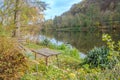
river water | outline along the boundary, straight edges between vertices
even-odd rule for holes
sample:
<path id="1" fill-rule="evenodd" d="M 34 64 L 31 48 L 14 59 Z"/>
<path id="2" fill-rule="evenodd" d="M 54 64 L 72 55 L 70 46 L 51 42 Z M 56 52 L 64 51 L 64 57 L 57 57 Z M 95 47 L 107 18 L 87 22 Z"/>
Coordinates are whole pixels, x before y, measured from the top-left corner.
<path id="1" fill-rule="evenodd" d="M 39 37 L 41 38 L 39 39 L 43 39 L 47 37 L 52 43 L 59 45 L 64 43 L 65 44 L 70 44 L 71 46 L 76 48 L 81 52 L 85 54 L 90 50 L 95 47 L 99 47 L 105 45 L 105 42 L 102 41 L 102 34 L 103 34 L 105 33 L 110 35 L 113 39 L 113 40 L 117 42 L 119 39 L 120 41 L 120 30 L 113 30 L 109 31 L 111 30 L 107 31 L 109 30 L 96 31 L 92 32 L 88 31 L 80 32 L 62 32 L 50 31 L 50 30 L 41 34 L 43 35 Z"/>

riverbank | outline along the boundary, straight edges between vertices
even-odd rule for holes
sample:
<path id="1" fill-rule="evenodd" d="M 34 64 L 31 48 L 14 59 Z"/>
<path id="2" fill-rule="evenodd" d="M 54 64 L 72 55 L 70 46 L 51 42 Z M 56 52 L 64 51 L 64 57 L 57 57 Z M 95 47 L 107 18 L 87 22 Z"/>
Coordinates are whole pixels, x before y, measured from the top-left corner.
<path id="1" fill-rule="evenodd" d="M 26 44 L 26 47 L 34 49 L 48 48 L 54 50 L 55 50 L 62 53 L 63 54 L 74 58 L 77 59 L 85 58 L 85 55 L 81 53 L 75 48 L 74 48 L 71 46 L 66 44 L 62 44 L 58 45 L 52 43 L 48 40 L 47 39 L 43 40 L 43 41 L 36 44 L 37 43 L 30 42 Z"/>
<path id="2" fill-rule="evenodd" d="M 80 52 L 76 49 L 64 44 L 59 45 L 55 45 L 48 42 L 50 41 L 44 40 L 43 42 L 37 43 L 32 42 L 28 41 L 27 42 L 27 43 L 23 45 L 27 48 L 37 49 L 46 48 L 47 48 L 61 52 L 62 53 L 58 56 L 59 60 L 59 67 L 55 57 L 50 57 L 49 60 L 49 64 L 47 67 L 45 63 L 44 57 L 38 57 L 35 61 L 34 57 L 34 53 L 33 53 L 29 51 L 24 52 L 20 49 L 21 50 L 17 49 L 17 50 L 19 54 L 16 53 L 16 44 L 20 44 L 17 42 L 16 43 L 16 39 L 4 36 L 5 37 L 0 37 L 0 48 L 1 56 L 0 60 L 1 62 L 0 69 L 4 70 L 4 72 L 4 74 L 7 79 L 7 80 L 11 79 L 16 78 L 15 80 L 18 78 L 21 80 L 107 80 L 119 80 L 120 78 L 120 64 L 119 62 L 111 68 L 107 68 L 107 66 L 109 65 L 105 64 L 108 60 L 105 59 L 113 59 L 114 55 L 105 57 L 106 56 L 106 52 L 104 53 L 105 50 L 100 48 L 96 48 L 92 50 L 92 53 L 90 50 L 90 55 L 88 56 L 84 59 L 80 58 L 79 53 Z M 5 78 L 1 74 L 3 74 L 3 72 L 0 73 L 0 79 Z M 100 63 L 98 63 L 102 60 L 100 59 L 105 60 L 102 64 Z M 84 63 L 87 61 L 91 61 L 91 63 Z M 90 67 L 92 66 L 96 66 L 96 63 L 99 66 L 95 67 Z M 6 69 L 7 67 L 7 71 L 6 73 Z M 120 43 L 119 44 L 120 46 Z M 22 53 L 24 54 L 21 54 Z M 100 55 L 101 54 L 103 55 Z M 94 64 L 91 64 L 92 63 Z M 103 67 L 105 68 L 102 68 Z M 15 74 L 16 73 L 18 74 Z"/>
<path id="3" fill-rule="evenodd" d="M 30 79 L 35 80 L 39 79 L 46 80 L 107 80 L 105 79 L 109 80 L 113 80 L 114 79 L 119 80 L 120 78 L 119 69 L 120 71 L 120 66 L 119 64 L 117 65 L 112 69 L 107 69 L 103 70 L 100 68 L 90 68 L 88 64 L 86 64 L 84 65 L 83 63 L 85 59 L 81 59 L 79 55 L 79 50 L 78 52 L 75 48 L 73 49 L 72 47 L 72 49 L 68 46 L 63 44 L 63 45 L 56 46 L 56 45 L 50 43 L 46 41 L 44 42 L 38 43 L 38 44 L 30 42 L 29 41 L 26 45 L 26 47 L 31 48 L 38 49 L 42 48 L 46 48 L 46 47 L 51 49 L 54 50 L 60 51 L 62 53 L 59 56 L 59 60 L 60 66 L 58 67 L 56 62 L 55 57 L 51 57 L 49 60 L 49 66 L 46 66 L 44 60 L 44 58 L 38 59 L 37 58 L 36 62 L 30 62 L 29 69 L 27 73 L 20 79 L 23 80 L 28 80 Z M 47 42 L 47 44 L 45 43 Z"/>

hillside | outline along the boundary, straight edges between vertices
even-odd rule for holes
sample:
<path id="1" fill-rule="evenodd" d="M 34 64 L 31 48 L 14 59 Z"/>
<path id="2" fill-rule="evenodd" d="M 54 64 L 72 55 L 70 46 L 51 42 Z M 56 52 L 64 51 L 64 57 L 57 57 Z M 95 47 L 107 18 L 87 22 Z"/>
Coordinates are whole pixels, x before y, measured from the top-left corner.
<path id="1" fill-rule="evenodd" d="M 83 13 L 87 12 L 87 9 L 92 5 L 94 5 L 100 8 L 100 11 L 104 11 L 104 12 L 108 10 L 112 11 L 116 10 L 116 9 L 120 2 L 120 0 L 85 0 L 77 4 L 75 4 L 71 7 L 70 11 L 67 12 L 69 12 L 73 15 L 77 14 L 82 12 Z"/>
<path id="2" fill-rule="evenodd" d="M 112 27 L 112 29 L 114 25 L 115 28 L 118 28 L 120 23 L 120 0 L 84 0 L 78 3 L 73 5 L 70 9 L 70 10 L 64 13 L 60 16 L 57 16 L 53 19 L 55 20 L 50 20 L 46 21 L 45 26 L 47 26 L 55 28 L 57 27 L 57 29 L 59 28 L 63 30 L 63 28 L 65 28 L 64 30 L 72 30 L 70 29 L 81 30 L 79 29 L 87 27 L 85 28 L 89 29 L 92 28 L 92 29 L 102 26 L 107 26 L 105 27 L 110 28 Z"/>

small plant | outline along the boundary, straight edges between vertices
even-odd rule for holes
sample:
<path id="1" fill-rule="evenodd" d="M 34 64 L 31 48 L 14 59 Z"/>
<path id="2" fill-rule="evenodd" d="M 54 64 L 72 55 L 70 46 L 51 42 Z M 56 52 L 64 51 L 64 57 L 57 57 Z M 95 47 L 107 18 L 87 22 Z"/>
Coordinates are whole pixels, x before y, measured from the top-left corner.
<path id="1" fill-rule="evenodd" d="M 120 62 L 120 41 L 119 41 L 115 43 L 116 42 L 112 40 L 111 36 L 110 36 L 107 34 L 103 34 L 102 38 L 104 42 L 105 41 L 106 42 L 108 47 L 110 51 L 109 53 L 110 53 L 109 59 L 110 57 L 112 61 L 117 63 Z"/>
<path id="2" fill-rule="evenodd" d="M 48 39 L 44 39 L 41 43 L 42 45 L 47 46 L 51 43 L 50 42 Z"/>
<path id="3" fill-rule="evenodd" d="M 70 56 L 76 58 L 76 59 L 80 59 L 80 55 L 78 50 L 76 48 L 72 48 L 74 49 L 71 49 L 70 54 Z"/>
<path id="4" fill-rule="evenodd" d="M 57 47 L 59 48 L 57 49 L 61 50 L 65 50 L 66 49 L 66 45 L 64 44 L 61 45 Z"/>

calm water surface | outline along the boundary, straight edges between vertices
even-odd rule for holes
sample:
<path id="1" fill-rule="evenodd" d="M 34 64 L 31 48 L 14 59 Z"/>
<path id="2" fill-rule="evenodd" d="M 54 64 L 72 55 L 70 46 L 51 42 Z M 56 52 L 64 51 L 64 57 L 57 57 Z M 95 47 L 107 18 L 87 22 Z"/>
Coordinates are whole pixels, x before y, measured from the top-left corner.
<path id="1" fill-rule="evenodd" d="M 95 47 L 99 47 L 105 45 L 105 44 L 102 40 L 102 34 L 105 33 L 106 33 L 112 36 L 113 40 L 117 41 L 120 40 L 120 30 L 113 30 L 115 31 L 111 30 L 113 31 L 103 30 L 102 31 L 88 32 L 90 31 L 82 32 L 60 32 L 52 31 L 48 31 L 42 34 L 45 36 L 41 36 L 42 38 L 40 39 L 43 39 L 43 37 L 45 38 L 47 37 L 51 42 L 59 45 L 64 43 L 65 44 L 69 44 L 73 47 L 77 48 L 80 52 L 87 53 L 87 51 L 88 51 Z"/>

